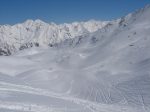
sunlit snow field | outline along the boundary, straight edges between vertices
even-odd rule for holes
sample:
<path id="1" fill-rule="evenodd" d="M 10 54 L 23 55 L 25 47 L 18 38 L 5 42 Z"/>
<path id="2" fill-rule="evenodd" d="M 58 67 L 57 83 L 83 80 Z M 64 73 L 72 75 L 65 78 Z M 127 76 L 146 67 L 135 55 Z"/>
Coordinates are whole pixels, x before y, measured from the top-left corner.
<path id="1" fill-rule="evenodd" d="M 149 112 L 150 110 L 150 38 L 150 7 L 145 7 L 145 8 L 116 21 L 112 21 L 103 28 L 95 32 L 61 42 L 53 47 L 34 47 L 18 51 L 9 56 L 0 56 L 0 112 Z"/>

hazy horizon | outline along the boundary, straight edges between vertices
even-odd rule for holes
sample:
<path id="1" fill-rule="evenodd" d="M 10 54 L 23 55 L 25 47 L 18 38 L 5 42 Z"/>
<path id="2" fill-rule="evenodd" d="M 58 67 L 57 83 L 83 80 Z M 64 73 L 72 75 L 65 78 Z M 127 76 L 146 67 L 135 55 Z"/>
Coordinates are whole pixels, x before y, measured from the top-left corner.
<path id="1" fill-rule="evenodd" d="M 105 21 L 117 19 L 143 7 L 150 3 L 150 1 L 148 0 L 141 0 L 143 1 L 135 0 L 130 1 L 132 0 L 113 1 L 107 0 L 103 1 L 95 0 L 94 1 L 88 0 L 78 0 L 74 1 L 68 0 L 63 1 L 61 0 L 49 0 L 51 1 L 45 0 L 12 0 L 14 1 L 6 0 L 1 0 L 0 3 L 0 15 L 1 13 L 0 23 L 1 25 L 8 24 L 12 25 L 17 23 L 21 23 L 29 19 L 35 20 L 38 19 L 48 23 L 53 22 L 57 24 L 67 23 L 71 23 L 77 21 L 81 22 L 79 21 L 98 20 Z"/>

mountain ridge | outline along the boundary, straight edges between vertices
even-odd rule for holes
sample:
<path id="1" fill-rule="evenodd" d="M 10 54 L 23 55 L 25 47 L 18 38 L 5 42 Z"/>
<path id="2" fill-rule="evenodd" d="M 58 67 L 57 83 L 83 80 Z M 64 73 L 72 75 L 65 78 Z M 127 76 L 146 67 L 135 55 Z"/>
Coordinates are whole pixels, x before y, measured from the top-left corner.
<path id="1" fill-rule="evenodd" d="M 28 20 L 21 24 L 17 24 L 12 26 L 8 25 L 0 26 L 0 41 L 1 45 L 0 46 L 1 50 L 4 54 L 9 55 L 11 51 L 12 53 L 20 49 L 26 48 L 34 46 L 46 46 L 57 43 L 64 40 L 69 38 L 73 38 L 77 36 L 84 35 L 84 34 L 90 32 L 88 33 L 94 32 L 101 28 L 107 24 L 107 22 L 93 21 L 84 22 L 78 23 L 80 22 L 75 22 L 71 24 L 63 24 L 57 25 L 54 23 L 46 23 L 40 20 L 34 20 L 36 21 L 30 20 Z M 13 50 L 9 50 L 11 49 L 8 47 L 14 48 Z M 7 48 L 9 49 L 6 49 Z"/>
<path id="2" fill-rule="evenodd" d="M 26 20 L 25 22 L 16 24 L 17 25 L 0 25 L 0 55 L 9 55 L 14 53 L 19 50 L 21 50 L 32 47 L 36 47 L 41 46 L 46 47 L 50 46 L 51 47 L 56 44 L 58 43 L 62 43 L 64 41 L 69 39 L 73 39 L 73 41 L 75 37 L 79 37 L 81 36 L 83 37 L 88 34 L 92 34 L 97 31 L 99 30 L 104 31 L 104 30 L 108 30 L 112 25 L 117 27 L 121 29 L 121 25 L 123 29 L 123 27 L 127 26 L 127 24 L 131 24 L 134 22 L 136 22 L 136 19 L 140 19 L 141 22 L 143 18 L 144 20 L 144 21 L 148 21 L 148 19 L 145 19 L 147 17 L 144 17 L 143 12 L 145 13 L 149 13 L 150 7 L 150 5 L 147 5 L 143 8 L 135 11 L 135 12 L 128 14 L 128 15 L 118 19 L 111 21 L 102 21 L 90 20 L 86 22 L 75 22 L 68 24 L 69 23 L 59 24 L 51 23 L 47 23 L 39 19 L 35 20 Z M 145 15 L 147 16 L 149 15 L 147 14 Z"/>

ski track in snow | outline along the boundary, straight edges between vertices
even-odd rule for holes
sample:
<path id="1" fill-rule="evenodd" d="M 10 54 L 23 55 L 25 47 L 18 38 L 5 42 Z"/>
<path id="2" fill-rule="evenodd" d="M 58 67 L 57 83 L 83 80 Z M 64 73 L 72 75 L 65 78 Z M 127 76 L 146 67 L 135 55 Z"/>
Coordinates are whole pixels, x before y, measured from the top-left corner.
<path id="1" fill-rule="evenodd" d="M 88 112 L 131 112 L 136 110 L 137 112 L 141 112 L 137 110 L 139 109 L 138 108 L 133 109 L 129 109 L 129 107 L 120 106 L 114 105 L 108 105 L 110 106 L 103 104 L 98 104 L 84 100 L 78 99 L 79 98 L 66 97 L 63 95 L 58 94 L 54 93 L 44 90 L 27 86 L 22 85 L 18 85 L 4 82 L 0 82 L 0 92 L 2 91 L 6 91 L 11 93 L 12 92 L 17 92 L 29 94 L 36 95 L 51 97 L 61 99 L 63 100 L 70 101 L 77 104 L 78 105 L 82 105 L 84 109 L 83 110 L 83 111 L 87 109 L 91 111 Z M 25 112 L 80 112 L 80 111 L 82 112 L 80 108 L 75 108 L 71 109 L 67 107 L 67 104 L 64 108 L 51 105 L 49 106 L 42 105 L 30 103 L 23 103 L 4 101 L 1 100 L 0 103 L 0 109 L 11 110 Z"/>
<path id="2" fill-rule="evenodd" d="M 93 109 L 91 108 L 90 107 L 90 103 L 85 102 L 87 101 L 82 101 L 82 100 L 75 98 L 77 99 L 73 98 L 65 97 L 61 95 L 55 94 L 57 93 L 52 93 L 48 91 L 36 88 L 34 88 L 27 86 L 12 84 L 10 83 L 0 82 L 0 91 L 17 92 L 25 93 L 29 94 L 45 96 L 52 97 L 56 98 L 70 101 L 81 105 L 86 106 L 83 108 L 89 108 L 91 110 Z M 21 110 L 25 111 L 42 112 L 63 112 L 67 111 L 67 107 L 61 108 L 59 108 L 55 107 L 55 108 L 50 106 L 50 107 L 35 105 L 37 104 L 26 104 L 24 103 L 20 104 L 22 103 L 7 102 L 1 101 L 0 104 L 0 108 L 3 108 L 13 110 Z M 73 111 L 77 112 L 81 110 L 76 109 L 72 109 L 72 110 L 69 109 L 70 112 L 75 112 Z"/>

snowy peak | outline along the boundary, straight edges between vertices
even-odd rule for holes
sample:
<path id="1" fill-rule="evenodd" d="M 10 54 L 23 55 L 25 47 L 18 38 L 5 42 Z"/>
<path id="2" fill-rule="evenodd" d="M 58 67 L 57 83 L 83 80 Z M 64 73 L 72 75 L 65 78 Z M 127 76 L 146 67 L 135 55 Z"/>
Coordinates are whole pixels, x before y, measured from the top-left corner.
<path id="1" fill-rule="evenodd" d="M 84 24 L 83 25 L 89 32 L 93 32 L 97 31 L 97 30 L 102 28 L 108 23 L 110 22 L 108 21 L 104 21 L 106 22 L 99 21 L 91 20 L 87 22 L 82 23 Z"/>
<path id="2" fill-rule="evenodd" d="M 150 5 L 146 5 L 144 8 L 137 10 L 134 12 L 127 15 L 128 16 L 123 17 L 126 21 L 131 22 L 136 22 L 134 21 L 139 22 L 149 22 L 150 21 L 149 17 L 150 19 Z"/>
<path id="3" fill-rule="evenodd" d="M 98 30 L 99 29 L 100 29 L 106 25 L 109 21 L 102 21 L 90 20 L 86 22 L 76 22 L 70 23 L 58 24 L 58 25 L 54 23 L 47 23 L 39 19 L 35 20 L 26 20 L 23 24 L 27 26 L 34 25 L 49 25 L 55 27 L 67 27 L 71 28 L 71 27 L 75 29 L 78 29 L 78 27 L 81 27 L 86 30 L 90 32 L 94 32 Z"/>
<path id="4" fill-rule="evenodd" d="M 8 45 L 11 48 L 15 48 L 12 52 L 16 51 L 17 50 L 26 48 L 31 47 L 36 45 L 41 46 L 48 46 L 53 44 L 58 43 L 65 40 L 66 39 L 74 38 L 85 34 L 94 32 L 100 29 L 106 25 L 108 23 L 106 22 L 95 21 L 81 22 L 76 22 L 69 24 L 65 23 L 65 24 L 56 25 L 55 23 L 49 23 L 51 24 L 42 21 L 38 19 L 39 20 L 28 20 L 21 24 L 17 24 L 12 26 L 8 25 L 1 26 L 0 29 L 0 47 L 2 50 L 0 51 L 7 51 L 5 50 L 8 49 Z M 7 48 L 5 49 L 3 48 Z"/>

